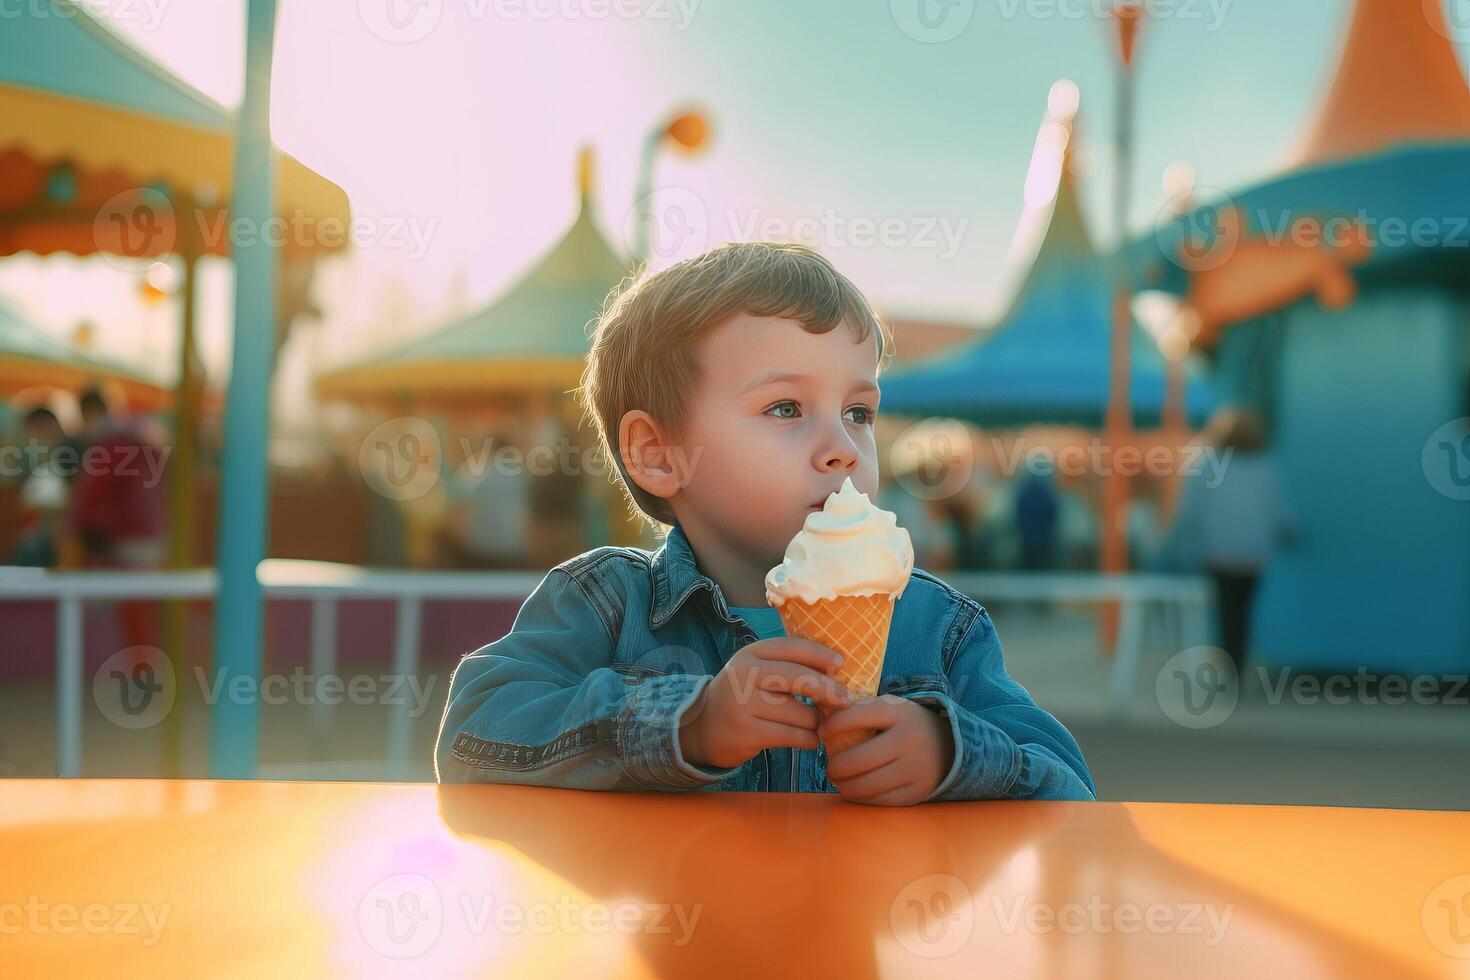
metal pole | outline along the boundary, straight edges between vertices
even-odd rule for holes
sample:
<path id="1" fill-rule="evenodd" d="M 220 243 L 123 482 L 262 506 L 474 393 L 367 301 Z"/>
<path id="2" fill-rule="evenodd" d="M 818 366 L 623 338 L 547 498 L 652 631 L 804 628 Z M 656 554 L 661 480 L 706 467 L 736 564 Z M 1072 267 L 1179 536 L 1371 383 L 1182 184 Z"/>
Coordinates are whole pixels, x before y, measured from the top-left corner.
<path id="1" fill-rule="evenodd" d="M 270 382 L 276 335 L 276 255 L 262 232 L 235 246 L 236 285 L 232 367 L 224 418 L 224 448 L 218 540 L 219 587 L 214 628 L 215 668 L 225 673 L 226 690 L 236 675 L 260 680 L 263 601 L 256 568 L 265 556 L 269 483 L 266 455 Z M 274 165 L 269 126 L 271 76 L 277 0 L 248 0 L 245 94 L 239 117 L 232 218 L 262 231 L 274 211 Z M 255 772 L 258 751 L 259 703 L 252 698 L 238 704 L 226 696 L 213 707 L 209 771 L 218 778 L 250 778 Z"/>
<path id="2" fill-rule="evenodd" d="M 1131 390 L 1132 291 L 1127 260 L 1127 221 L 1132 168 L 1133 88 L 1133 42 L 1141 9 L 1125 2 L 1116 9 L 1120 41 L 1116 133 L 1117 154 L 1114 195 L 1114 224 L 1118 234 L 1114 263 L 1115 294 L 1112 305 L 1110 393 L 1105 422 L 1105 442 L 1114 453 L 1132 437 Z M 1105 477 L 1104 487 L 1101 556 L 1103 574 L 1120 574 L 1127 569 L 1126 516 L 1130 489 L 1128 477 L 1114 465 Z M 1118 640 L 1118 605 L 1111 603 L 1104 606 L 1101 627 L 1103 649 L 1116 651 Z"/>

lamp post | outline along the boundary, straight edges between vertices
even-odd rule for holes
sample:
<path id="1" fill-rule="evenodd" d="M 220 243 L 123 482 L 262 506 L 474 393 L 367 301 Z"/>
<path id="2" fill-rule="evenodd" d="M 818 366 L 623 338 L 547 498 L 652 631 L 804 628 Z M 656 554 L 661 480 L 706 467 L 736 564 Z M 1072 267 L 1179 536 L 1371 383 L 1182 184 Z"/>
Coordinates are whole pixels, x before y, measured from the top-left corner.
<path id="1" fill-rule="evenodd" d="M 653 215 L 652 204 L 652 177 L 657 154 L 666 145 L 687 154 L 693 154 L 706 144 L 710 132 L 706 117 L 697 110 L 682 110 L 665 123 L 650 131 L 643 144 L 635 196 L 636 206 L 639 210 L 636 220 L 636 230 L 631 259 L 636 268 L 650 258 Z"/>
<path id="2" fill-rule="evenodd" d="M 1131 380 L 1132 285 L 1127 258 L 1127 221 L 1133 149 L 1134 59 L 1137 38 L 1145 10 L 1140 0 L 1118 0 L 1109 12 L 1116 32 L 1118 63 L 1114 221 L 1118 236 L 1115 257 L 1115 289 L 1112 307 L 1112 330 L 1110 356 L 1110 392 L 1105 421 L 1105 442 L 1114 452 L 1132 437 Z M 1128 477 L 1113 465 L 1104 481 L 1101 556 L 1103 574 L 1120 574 L 1127 569 L 1126 514 L 1130 489 Z M 1118 609 L 1115 603 L 1105 605 L 1102 626 L 1104 649 L 1112 651 L 1117 642 Z"/>

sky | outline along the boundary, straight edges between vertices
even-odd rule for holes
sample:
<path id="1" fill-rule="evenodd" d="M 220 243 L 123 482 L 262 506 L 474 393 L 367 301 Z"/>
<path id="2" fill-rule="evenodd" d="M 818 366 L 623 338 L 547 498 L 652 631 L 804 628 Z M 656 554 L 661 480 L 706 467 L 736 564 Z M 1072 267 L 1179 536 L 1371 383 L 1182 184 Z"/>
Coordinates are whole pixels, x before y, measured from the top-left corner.
<path id="1" fill-rule="evenodd" d="M 581 144 L 597 152 L 595 216 L 615 247 L 626 249 L 642 139 L 677 108 L 696 105 L 709 117 L 713 138 L 698 155 L 661 154 L 655 169 L 656 266 L 736 238 L 806 236 L 891 315 L 985 323 L 1006 301 L 1008 247 L 1023 205 L 1023 184 L 1050 88 L 1061 78 L 1078 84 L 1083 205 L 1096 239 L 1111 242 L 1115 51 L 1097 0 L 280 0 L 271 124 L 277 145 L 346 189 L 364 232 L 350 255 L 323 266 L 317 286 L 325 321 L 298 332 L 282 361 L 280 384 L 298 411 L 311 372 L 383 348 L 493 299 L 556 241 L 576 214 L 575 158 Z M 1279 172 L 1328 84 L 1351 6 L 1347 0 L 1150 0 L 1152 15 L 1140 40 L 1130 231 L 1147 231 L 1163 206 L 1162 175 L 1176 161 L 1192 166 L 1200 188 L 1236 189 Z M 96 321 L 99 347 L 168 364 L 176 353 L 176 310 L 139 301 L 136 280 L 93 260 L 21 258 L 0 263 L 0 289 L 47 326 L 64 332 L 83 317 Z M 188 82 L 230 107 L 240 102 L 243 66 L 243 0 L 87 0 L 115 29 Z M 232 284 L 222 260 L 204 273 L 200 338 L 206 365 L 216 378 L 227 371 Z"/>

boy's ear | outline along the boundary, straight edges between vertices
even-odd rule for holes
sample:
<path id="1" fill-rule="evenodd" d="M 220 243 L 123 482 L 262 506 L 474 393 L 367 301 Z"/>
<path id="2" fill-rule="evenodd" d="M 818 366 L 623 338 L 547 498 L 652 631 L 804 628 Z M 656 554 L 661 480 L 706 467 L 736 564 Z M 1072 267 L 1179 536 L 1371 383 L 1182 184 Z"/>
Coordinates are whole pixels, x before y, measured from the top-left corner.
<path id="1" fill-rule="evenodd" d="M 624 414 L 619 423 L 619 439 L 620 455 L 630 478 L 644 491 L 656 497 L 667 499 L 673 496 L 683 484 L 684 475 L 679 464 L 682 455 L 678 446 L 672 443 L 662 426 L 645 410 L 632 410 Z"/>

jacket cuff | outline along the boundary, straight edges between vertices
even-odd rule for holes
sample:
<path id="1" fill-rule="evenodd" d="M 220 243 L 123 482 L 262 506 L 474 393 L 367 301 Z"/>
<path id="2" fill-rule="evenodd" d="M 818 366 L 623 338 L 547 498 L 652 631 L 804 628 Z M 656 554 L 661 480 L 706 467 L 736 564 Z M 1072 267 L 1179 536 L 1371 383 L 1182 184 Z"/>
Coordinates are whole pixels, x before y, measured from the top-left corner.
<path id="1" fill-rule="evenodd" d="M 636 685 L 627 698 L 618 723 L 618 745 L 628 778 L 640 788 L 656 790 L 700 788 L 721 781 L 737 771 L 738 767 L 726 768 L 709 767 L 690 762 L 683 756 L 678 737 L 684 714 L 713 678 L 709 675 L 672 674 L 647 677 Z"/>
<path id="2" fill-rule="evenodd" d="M 935 789 L 922 802 L 962 800 L 999 799 L 1007 797 L 1019 779 L 1024 763 L 1024 754 L 1011 738 L 998 728 L 962 708 L 948 695 L 938 691 L 924 691 L 905 695 L 907 699 L 930 706 L 948 719 L 954 746 L 954 760 L 948 772 Z"/>

